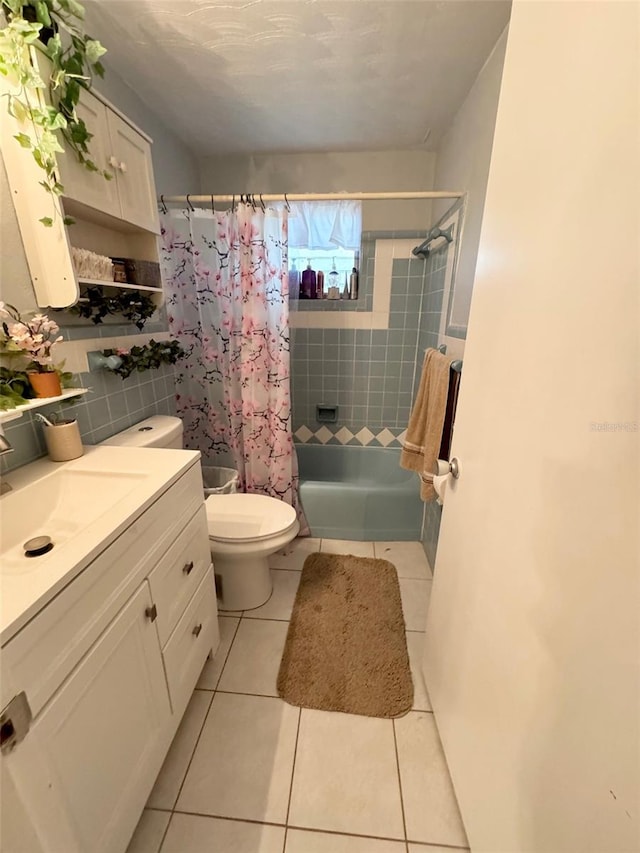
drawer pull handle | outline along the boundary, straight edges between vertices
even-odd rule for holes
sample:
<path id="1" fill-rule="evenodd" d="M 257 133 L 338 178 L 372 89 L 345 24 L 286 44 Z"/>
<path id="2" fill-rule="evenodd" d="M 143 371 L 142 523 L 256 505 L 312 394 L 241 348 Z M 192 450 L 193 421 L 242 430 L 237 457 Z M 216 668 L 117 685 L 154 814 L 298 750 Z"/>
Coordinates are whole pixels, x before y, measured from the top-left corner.
<path id="1" fill-rule="evenodd" d="M 155 604 L 151 605 L 153 606 L 145 608 L 145 616 L 152 622 L 156 620 L 157 616 L 157 608 Z"/>
<path id="2" fill-rule="evenodd" d="M 188 576 L 190 574 L 194 567 L 194 561 L 190 561 L 184 565 L 183 569 L 183 573 Z"/>
<path id="3" fill-rule="evenodd" d="M 198 637 L 202 629 L 202 625 L 201 623 L 196 625 L 193 629 L 192 634 L 196 637 Z"/>

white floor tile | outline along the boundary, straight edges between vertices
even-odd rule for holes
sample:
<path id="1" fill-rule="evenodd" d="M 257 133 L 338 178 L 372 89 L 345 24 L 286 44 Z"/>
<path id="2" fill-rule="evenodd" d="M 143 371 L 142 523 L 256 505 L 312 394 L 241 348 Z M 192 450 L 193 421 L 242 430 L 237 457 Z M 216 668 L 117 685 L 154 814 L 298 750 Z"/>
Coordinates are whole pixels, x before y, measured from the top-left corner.
<path id="1" fill-rule="evenodd" d="M 179 791 L 185 775 L 213 697 L 210 691 L 195 690 L 192 696 L 161 769 L 147 803 L 150 808 L 170 809 L 174 807 Z"/>
<path id="2" fill-rule="evenodd" d="M 214 700 L 178 801 L 177 810 L 260 821 L 283 823 L 286 817 L 299 714 L 299 709 L 273 698 L 217 693 Z"/>
<path id="3" fill-rule="evenodd" d="M 285 853 L 407 853 L 404 842 L 323 833 L 289 829 L 287 833 L 287 839 Z"/>
<path id="4" fill-rule="evenodd" d="M 289 818 L 289 824 L 294 826 L 403 839 L 404 834 L 393 732 L 391 721 L 345 714 L 302 709 Z"/>
<path id="5" fill-rule="evenodd" d="M 290 620 L 296 593 L 300 579 L 300 573 L 283 570 L 272 569 L 273 590 L 270 598 L 263 606 L 244 612 L 244 618 L 255 618 L 285 620 Z"/>
<path id="6" fill-rule="evenodd" d="M 214 658 L 207 659 L 196 687 L 202 689 L 215 690 L 223 668 L 229 650 L 235 633 L 240 620 L 234 617 L 219 616 L 220 642 Z"/>
<path id="7" fill-rule="evenodd" d="M 375 557 L 387 560 L 394 564 L 399 578 L 432 579 L 432 573 L 424 549 L 421 542 L 409 541 L 374 542 Z"/>
<path id="8" fill-rule="evenodd" d="M 413 712 L 395 721 L 397 743 L 407 834 L 409 840 L 436 844 L 468 846 L 467 840 L 433 715 L 424 713 Z"/>
<path id="9" fill-rule="evenodd" d="M 277 697 L 276 681 L 288 630 L 288 623 L 280 621 L 269 621 L 261 619 L 243 619 L 238 629 L 221 678 L 218 684 L 218 690 L 240 693 L 246 693 Z"/>
<path id="10" fill-rule="evenodd" d="M 221 853 L 282 853 L 285 828 L 243 822 L 174 813 L 161 853 L 213 853 L 217 850 Z"/>
<path id="11" fill-rule="evenodd" d="M 165 831 L 171 815 L 167 812 L 145 809 L 141 817 L 137 827 L 131 840 L 126 853 L 158 853 Z"/>
<path id="12" fill-rule="evenodd" d="M 405 626 L 408 631 L 425 631 L 429 599 L 431 592 L 431 581 L 403 578 L 399 578 L 399 582 Z"/>
<path id="13" fill-rule="evenodd" d="M 374 557 L 374 551 L 373 542 L 330 539 L 323 538 L 321 544 L 321 553 L 344 554 L 349 554 L 361 557 Z"/>
<path id="14" fill-rule="evenodd" d="M 300 537 L 295 539 L 288 545 L 279 551 L 269 557 L 269 564 L 272 568 L 276 568 L 290 570 L 301 570 L 307 556 L 312 553 L 320 551 L 320 538 Z"/>
<path id="15" fill-rule="evenodd" d="M 423 657 L 425 635 L 421 633 L 413 632 L 408 631 L 406 635 L 410 664 L 411 672 L 414 688 L 414 701 L 412 710 L 417 711 L 431 711 L 432 707 L 427 692 L 421 665 Z"/>

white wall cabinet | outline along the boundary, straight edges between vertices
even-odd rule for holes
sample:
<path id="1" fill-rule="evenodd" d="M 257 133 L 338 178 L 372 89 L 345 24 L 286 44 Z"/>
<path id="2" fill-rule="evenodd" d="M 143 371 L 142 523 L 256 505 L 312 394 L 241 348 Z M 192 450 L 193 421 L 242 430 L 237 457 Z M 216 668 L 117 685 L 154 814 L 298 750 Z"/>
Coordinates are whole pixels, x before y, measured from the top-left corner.
<path id="1" fill-rule="evenodd" d="M 124 853 L 208 654 L 216 649 L 219 639 L 213 571 L 210 562 L 200 474 L 198 465 L 191 468 L 3 648 L 3 680 L 17 693 L 24 691 L 35 716 L 22 740 L 0 756 L 3 778 L 7 781 L 13 804 L 9 836 L 3 832 L 0 844 L 3 853 L 24 853 L 14 838 L 38 839 L 29 849 L 50 853 Z M 181 605 L 167 609 L 168 591 Z M 33 677 L 37 669 L 46 674 L 44 682 Z"/>
<path id="2" fill-rule="evenodd" d="M 64 187 L 64 197 L 99 212 L 104 213 L 148 231 L 158 233 L 157 207 L 150 144 L 145 137 L 100 99 L 90 92 L 82 92 L 77 112 L 94 135 L 90 143 L 91 155 L 101 172 L 91 172 L 80 164 L 72 151 L 67 151 L 58 158 L 61 183 Z M 106 180 L 101 173 L 106 170 L 112 175 L 112 180 Z"/>
<path id="3" fill-rule="evenodd" d="M 87 91 L 83 93 L 77 108 L 78 117 L 83 120 L 93 135 L 90 145 L 92 159 L 100 170 L 107 170 L 115 176 L 113 180 L 106 180 L 101 173 L 90 172 L 78 160 L 74 152 L 67 149 L 64 153 L 58 155 L 59 178 L 64 187 L 65 197 L 100 210 L 116 218 L 121 218 L 121 208 L 118 185 L 113 169 L 110 168 L 109 160 L 112 155 L 112 146 L 110 141 L 107 109 L 103 102 Z"/>

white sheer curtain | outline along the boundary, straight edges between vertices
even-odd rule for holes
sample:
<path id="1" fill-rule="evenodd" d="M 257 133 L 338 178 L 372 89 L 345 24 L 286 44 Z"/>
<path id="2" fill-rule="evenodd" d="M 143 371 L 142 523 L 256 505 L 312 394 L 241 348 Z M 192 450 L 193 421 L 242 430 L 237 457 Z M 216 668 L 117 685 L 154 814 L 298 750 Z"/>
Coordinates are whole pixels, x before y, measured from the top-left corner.
<path id="1" fill-rule="evenodd" d="M 343 201 L 325 201 L 291 202 L 289 218 L 289 248 L 328 249 L 336 248 L 359 250 L 361 241 L 362 219 L 361 201 L 345 200 Z"/>

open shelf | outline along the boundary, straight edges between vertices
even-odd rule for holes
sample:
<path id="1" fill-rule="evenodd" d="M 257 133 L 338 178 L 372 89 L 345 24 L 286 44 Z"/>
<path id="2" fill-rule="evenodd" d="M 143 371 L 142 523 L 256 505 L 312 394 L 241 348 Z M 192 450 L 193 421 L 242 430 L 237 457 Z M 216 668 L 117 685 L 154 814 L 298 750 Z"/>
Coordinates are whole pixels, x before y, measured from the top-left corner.
<path id="1" fill-rule="evenodd" d="M 22 417 L 24 413 L 30 411 L 46 406 L 61 402 L 74 397 L 86 394 L 91 389 L 79 388 L 71 388 L 63 390 L 62 394 L 54 397 L 42 398 L 37 398 L 29 401 L 10 410 L 0 412 L 0 423 L 11 421 Z"/>
<path id="2" fill-rule="evenodd" d="M 140 285 L 129 283 L 106 280 L 97 280 L 82 278 L 78 278 L 78 285 L 100 286 L 113 287 L 120 289 L 127 289 L 151 292 L 161 294 L 163 292 L 161 287 L 153 287 Z"/>

